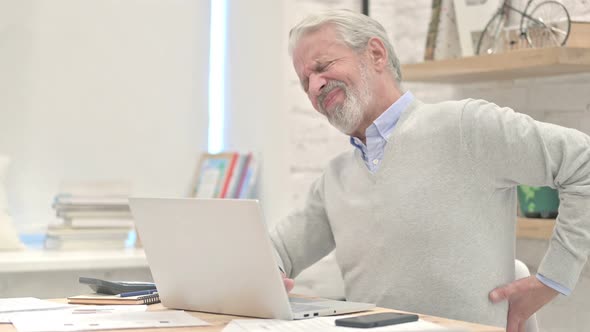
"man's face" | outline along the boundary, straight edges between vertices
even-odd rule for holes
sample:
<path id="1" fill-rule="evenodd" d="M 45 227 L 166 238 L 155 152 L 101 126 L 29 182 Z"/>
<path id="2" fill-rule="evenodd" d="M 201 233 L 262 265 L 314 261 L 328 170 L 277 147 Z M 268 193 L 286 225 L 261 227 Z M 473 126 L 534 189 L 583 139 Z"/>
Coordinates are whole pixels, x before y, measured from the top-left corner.
<path id="1" fill-rule="evenodd" d="M 326 26 L 304 36 L 298 42 L 293 53 L 293 65 L 303 88 L 315 109 L 329 119 L 330 123 L 345 134 L 352 134 L 361 124 L 371 96 L 369 86 L 369 71 L 362 57 L 339 40 L 335 29 L 331 26 Z"/>

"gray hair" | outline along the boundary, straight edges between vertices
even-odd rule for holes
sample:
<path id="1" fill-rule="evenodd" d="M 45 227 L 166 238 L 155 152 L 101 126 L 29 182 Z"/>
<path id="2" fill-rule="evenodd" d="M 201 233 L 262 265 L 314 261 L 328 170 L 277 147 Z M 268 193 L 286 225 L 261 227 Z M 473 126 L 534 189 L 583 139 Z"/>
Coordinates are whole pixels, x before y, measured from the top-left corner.
<path id="1" fill-rule="evenodd" d="M 350 10 L 340 9 L 338 10 L 331 10 L 308 16 L 295 26 L 291 30 L 289 34 L 289 54 L 292 56 L 295 47 L 300 38 L 309 33 L 316 31 L 327 24 L 333 24 L 341 39 L 346 45 L 357 52 L 361 52 L 366 49 L 369 39 L 373 37 L 377 37 L 383 42 L 388 54 L 388 67 L 399 85 L 402 78 L 399 60 L 396 55 L 392 45 L 383 26 L 375 20 L 365 15 Z"/>

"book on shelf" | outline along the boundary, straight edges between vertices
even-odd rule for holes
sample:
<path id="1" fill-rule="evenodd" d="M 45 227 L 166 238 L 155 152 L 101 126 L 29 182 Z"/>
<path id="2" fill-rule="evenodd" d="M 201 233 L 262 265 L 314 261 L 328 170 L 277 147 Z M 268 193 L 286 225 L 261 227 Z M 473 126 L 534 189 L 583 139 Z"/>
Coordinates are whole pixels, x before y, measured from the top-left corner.
<path id="1" fill-rule="evenodd" d="M 134 221 L 130 210 L 114 210 L 106 209 L 98 210 L 94 209 L 78 210 L 70 210 L 58 209 L 56 212 L 57 217 L 62 220 L 62 225 L 72 228 L 94 228 L 98 227 L 107 228 L 134 228 Z"/>
<path id="2" fill-rule="evenodd" d="M 54 205 L 77 206 L 96 206 L 119 207 L 128 207 L 129 203 L 128 200 L 128 196 L 85 196 L 66 194 L 58 194 L 55 198 Z"/>
<path id="3" fill-rule="evenodd" d="M 255 198 L 257 195 L 256 191 L 257 187 L 259 168 L 258 162 L 255 158 L 251 158 L 248 167 L 245 171 L 243 175 L 242 182 L 239 189 L 238 193 L 235 198 L 246 199 L 251 198 Z"/>
<path id="4" fill-rule="evenodd" d="M 221 192 L 220 192 L 218 197 L 222 198 L 226 198 L 231 181 L 234 176 L 234 172 L 236 167 L 236 163 L 239 157 L 239 153 L 232 153 L 230 164 L 229 164 L 222 181 Z"/>
<path id="5" fill-rule="evenodd" d="M 126 247 L 127 240 L 132 229 L 130 228 L 106 228 L 102 227 L 92 228 L 73 228 L 62 225 L 50 225 L 46 233 L 44 244 L 45 249 L 75 250 L 78 249 L 121 249 Z"/>
<path id="6" fill-rule="evenodd" d="M 94 195 L 80 195 L 73 193 L 66 193 L 60 192 L 54 198 L 52 207 L 56 212 L 57 217 L 63 219 L 86 218 L 100 218 L 104 219 L 109 218 L 120 219 L 124 218 L 128 219 L 132 218 L 128 200 L 129 195 L 113 195 L 106 193 Z"/>
<path id="7" fill-rule="evenodd" d="M 214 154 L 204 153 L 201 157 L 199 163 L 191 189 L 190 196 L 200 198 L 251 198 L 254 193 L 252 189 L 256 181 L 257 165 L 256 161 L 252 153 L 224 152 L 226 153 Z"/>
<path id="8" fill-rule="evenodd" d="M 155 293 L 144 295 L 133 296 L 127 297 L 122 297 L 118 295 L 111 295 L 96 293 L 92 293 L 94 294 L 89 294 L 73 296 L 67 298 L 68 304 L 84 304 L 107 305 L 128 305 L 149 304 L 160 303 L 159 293 Z"/>
<path id="9" fill-rule="evenodd" d="M 243 175 L 244 171 L 248 169 L 247 168 L 251 154 L 240 154 L 237 159 L 231 178 L 229 182 L 228 190 L 224 197 L 231 198 L 236 198 L 239 192 L 238 189 L 244 174 Z"/>
<path id="10" fill-rule="evenodd" d="M 63 251 L 72 250 L 121 250 L 127 247 L 126 239 L 111 240 L 103 239 L 99 240 L 79 239 L 63 239 L 50 237 L 46 237 L 44 244 L 44 249 L 51 250 L 65 250 Z"/>
<path id="11" fill-rule="evenodd" d="M 59 192 L 55 195 L 52 206 L 60 222 L 56 224 L 50 224 L 47 230 L 44 244 L 46 249 L 114 249 L 125 248 L 134 226 L 133 218 L 129 206 L 128 198 L 130 191 L 130 185 L 123 181 L 97 181 L 89 182 L 81 182 L 61 183 Z"/>
<path id="12" fill-rule="evenodd" d="M 103 219 L 107 218 L 122 219 L 131 219 L 132 217 L 131 211 L 128 209 L 69 209 L 58 209 L 56 212 L 56 216 L 60 218 L 67 219 L 74 219 L 78 218 L 91 219 Z"/>
<path id="13" fill-rule="evenodd" d="M 115 228 L 119 229 L 122 228 L 126 229 L 130 229 L 134 227 L 134 220 L 130 218 L 63 218 L 62 226 L 68 227 L 72 229 L 101 228 Z"/>
<path id="14" fill-rule="evenodd" d="M 87 239 L 98 238 L 118 238 L 127 237 L 130 229 L 120 228 L 106 228 L 102 227 L 88 228 L 77 229 L 69 227 L 62 225 L 50 225 L 47 230 L 46 235 L 49 236 L 65 238 L 78 238 L 82 239 L 87 238 Z"/>

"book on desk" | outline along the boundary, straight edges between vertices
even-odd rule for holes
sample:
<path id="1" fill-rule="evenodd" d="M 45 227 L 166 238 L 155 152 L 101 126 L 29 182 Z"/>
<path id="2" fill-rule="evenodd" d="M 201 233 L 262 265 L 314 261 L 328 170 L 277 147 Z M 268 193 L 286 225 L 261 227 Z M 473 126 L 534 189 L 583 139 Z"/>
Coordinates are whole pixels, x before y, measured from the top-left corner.
<path id="1" fill-rule="evenodd" d="M 126 305 L 149 304 L 160 303 L 159 293 L 156 293 L 126 297 L 122 297 L 119 295 L 112 295 L 96 293 L 81 295 L 68 297 L 67 300 L 69 304 L 82 304 L 105 305 Z"/>

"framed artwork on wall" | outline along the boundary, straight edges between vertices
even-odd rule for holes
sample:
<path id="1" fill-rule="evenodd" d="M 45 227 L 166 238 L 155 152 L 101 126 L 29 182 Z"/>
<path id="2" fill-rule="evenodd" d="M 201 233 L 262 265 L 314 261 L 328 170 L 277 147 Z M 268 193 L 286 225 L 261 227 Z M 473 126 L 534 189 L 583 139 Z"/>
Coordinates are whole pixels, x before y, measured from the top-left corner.
<path id="1" fill-rule="evenodd" d="M 217 154 L 203 153 L 200 158 L 189 196 L 197 198 L 255 198 L 255 192 L 257 173 L 257 164 L 252 153 L 225 152 Z"/>

